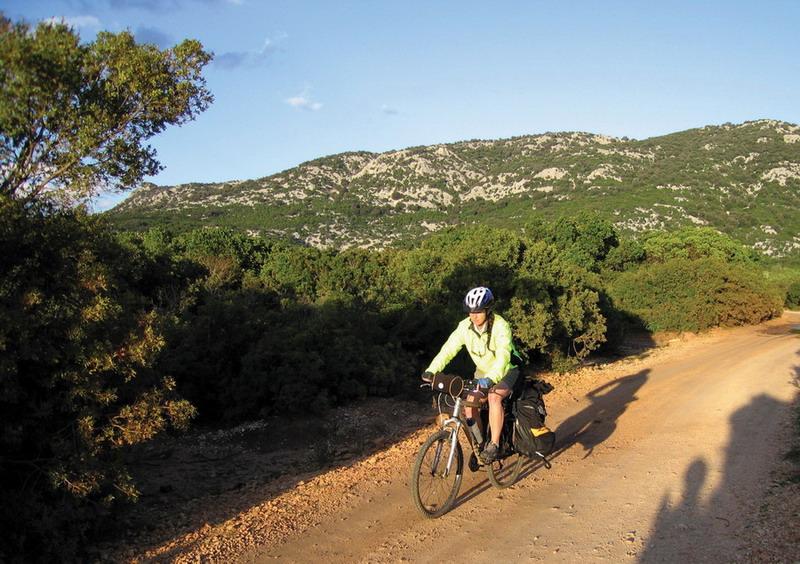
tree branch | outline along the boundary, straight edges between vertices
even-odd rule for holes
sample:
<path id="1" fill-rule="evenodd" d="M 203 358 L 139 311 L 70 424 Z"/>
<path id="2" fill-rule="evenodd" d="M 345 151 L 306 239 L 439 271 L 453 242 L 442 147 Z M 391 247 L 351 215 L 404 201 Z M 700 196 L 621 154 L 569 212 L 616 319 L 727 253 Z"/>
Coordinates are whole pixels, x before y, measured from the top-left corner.
<path id="1" fill-rule="evenodd" d="M 45 127 L 42 123 L 38 128 L 38 132 L 35 132 L 36 125 L 34 122 L 31 131 L 17 157 L 9 175 L 0 187 L 0 192 L 7 192 L 12 197 L 17 190 L 25 177 L 29 175 L 23 172 L 28 168 L 37 148 L 41 143 L 44 138 Z M 49 146 L 44 149 L 45 154 Z"/>

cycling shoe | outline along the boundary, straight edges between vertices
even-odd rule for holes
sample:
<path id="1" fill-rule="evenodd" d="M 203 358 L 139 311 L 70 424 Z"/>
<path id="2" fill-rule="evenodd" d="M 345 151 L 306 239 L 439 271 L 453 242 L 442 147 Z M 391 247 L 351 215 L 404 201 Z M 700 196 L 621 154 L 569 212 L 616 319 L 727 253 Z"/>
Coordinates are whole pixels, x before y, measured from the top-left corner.
<path id="1" fill-rule="evenodd" d="M 499 450 L 499 446 L 491 442 L 482 450 L 481 455 L 482 461 L 487 464 L 492 462 L 498 458 Z"/>

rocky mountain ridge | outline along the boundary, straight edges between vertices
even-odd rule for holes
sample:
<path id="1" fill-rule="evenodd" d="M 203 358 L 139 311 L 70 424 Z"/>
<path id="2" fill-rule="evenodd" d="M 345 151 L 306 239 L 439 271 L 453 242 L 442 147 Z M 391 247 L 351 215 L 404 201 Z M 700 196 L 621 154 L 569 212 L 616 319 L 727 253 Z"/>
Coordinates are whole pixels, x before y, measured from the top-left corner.
<path id="1" fill-rule="evenodd" d="M 620 229 L 632 232 L 704 224 L 730 234 L 775 257 L 800 254 L 800 219 L 796 218 L 800 200 L 800 126 L 775 120 L 758 120 L 735 125 L 708 126 L 644 140 L 634 140 L 580 132 L 549 133 L 492 141 L 477 140 L 410 148 L 382 153 L 349 152 L 316 159 L 274 175 L 255 180 L 172 186 L 143 185 L 109 214 L 121 227 L 137 229 L 165 222 L 176 227 L 223 225 L 294 239 L 316 246 L 384 246 L 454 224 L 481 222 L 522 226 L 530 218 L 567 214 L 589 208 L 612 219 Z"/>

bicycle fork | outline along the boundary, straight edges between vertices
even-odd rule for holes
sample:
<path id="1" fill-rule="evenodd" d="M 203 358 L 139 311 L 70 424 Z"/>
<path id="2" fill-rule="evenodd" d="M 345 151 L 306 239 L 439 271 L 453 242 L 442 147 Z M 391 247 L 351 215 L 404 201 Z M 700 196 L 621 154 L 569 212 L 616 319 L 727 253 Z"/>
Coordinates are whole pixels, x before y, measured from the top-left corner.
<path id="1" fill-rule="evenodd" d="M 458 439 L 458 432 L 462 424 L 458 417 L 461 407 L 462 398 L 457 398 L 452 417 L 443 422 L 443 427 L 450 430 L 451 435 L 450 440 L 450 447 L 446 465 L 444 471 L 444 477 L 449 476 L 455 456 Z M 441 453 L 441 443 L 437 447 L 433 465 L 434 473 L 438 466 Z"/>

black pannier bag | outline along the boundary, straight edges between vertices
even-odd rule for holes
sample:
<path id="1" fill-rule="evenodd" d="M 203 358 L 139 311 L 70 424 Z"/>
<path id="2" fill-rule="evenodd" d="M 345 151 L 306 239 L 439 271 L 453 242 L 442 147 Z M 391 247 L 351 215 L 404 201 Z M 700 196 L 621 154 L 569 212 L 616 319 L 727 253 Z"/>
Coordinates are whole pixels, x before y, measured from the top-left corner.
<path id="1" fill-rule="evenodd" d="M 513 440 L 514 447 L 521 454 L 531 457 L 539 455 L 546 456 L 552 452 L 555 442 L 555 433 L 545 426 L 545 420 L 547 413 L 542 396 L 554 388 L 548 383 L 541 380 L 525 381 L 519 394 L 514 401 L 512 408 L 515 418 Z"/>

